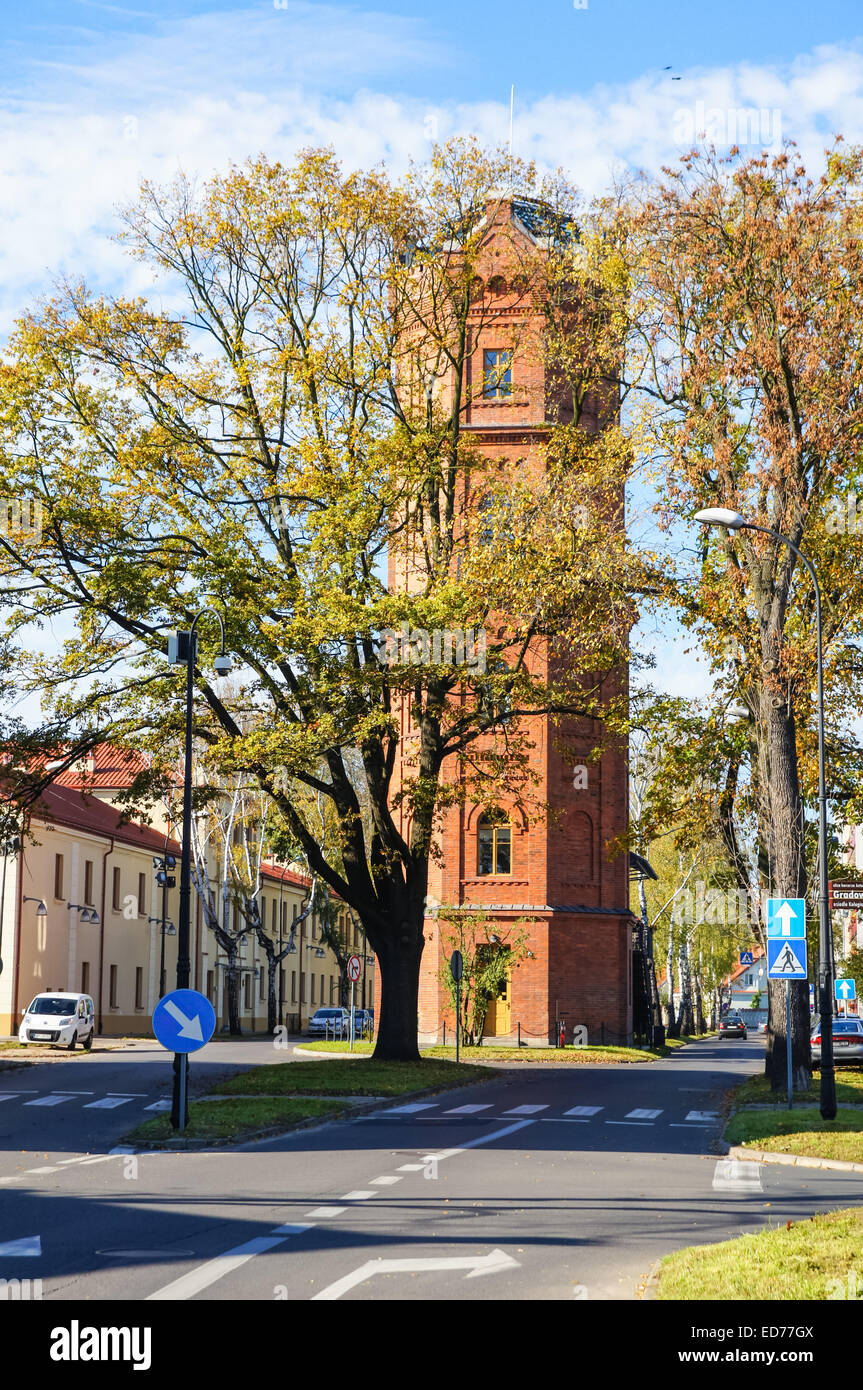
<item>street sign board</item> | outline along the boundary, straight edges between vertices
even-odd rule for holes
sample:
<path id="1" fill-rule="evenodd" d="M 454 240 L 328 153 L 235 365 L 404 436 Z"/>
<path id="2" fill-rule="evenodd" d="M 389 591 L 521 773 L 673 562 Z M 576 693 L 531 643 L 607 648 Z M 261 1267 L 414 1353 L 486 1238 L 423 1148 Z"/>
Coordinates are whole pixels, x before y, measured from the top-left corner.
<path id="1" fill-rule="evenodd" d="M 834 909 L 847 909 L 863 908 L 863 883 L 852 880 L 829 881 L 829 899 L 830 907 Z"/>
<path id="2" fill-rule="evenodd" d="M 803 980 L 807 978 L 807 958 L 805 938 L 783 939 L 768 938 L 767 945 L 768 967 L 768 977 L 772 979 Z"/>
<path id="3" fill-rule="evenodd" d="M 794 898 L 768 898 L 767 903 L 767 938 L 787 939 L 805 939 L 805 923 L 806 919 L 804 899 Z"/>
<path id="4" fill-rule="evenodd" d="M 355 982 L 359 980 L 361 972 L 361 962 L 359 956 L 353 955 L 349 958 L 347 965 L 347 972 L 348 978 L 351 982 Z"/>
<path id="5" fill-rule="evenodd" d="M 212 1037 L 216 1023 L 215 1011 L 207 998 L 198 991 L 189 989 L 177 989 L 165 996 L 157 1003 L 152 1020 L 154 1033 L 160 1044 L 169 1051 L 176 1053 L 189 1053 L 201 1049 Z"/>
<path id="6" fill-rule="evenodd" d="M 835 997 L 840 1000 L 854 1000 L 856 997 L 856 982 L 852 979 L 835 979 Z"/>
<path id="7" fill-rule="evenodd" d="M 463 973 L 463 960 L 462 955 L 458 950 L 454 950 L 450 958 L 450 969 L 452 977 L 455 981 L 461 980 Z"/>
<path id="8" fill-rule="evenodd" d="M 754 953 L 750 950 L 742 950 L 739 954 L 739 963 L 742 965 L 752 965 L 754 962 Z"/>

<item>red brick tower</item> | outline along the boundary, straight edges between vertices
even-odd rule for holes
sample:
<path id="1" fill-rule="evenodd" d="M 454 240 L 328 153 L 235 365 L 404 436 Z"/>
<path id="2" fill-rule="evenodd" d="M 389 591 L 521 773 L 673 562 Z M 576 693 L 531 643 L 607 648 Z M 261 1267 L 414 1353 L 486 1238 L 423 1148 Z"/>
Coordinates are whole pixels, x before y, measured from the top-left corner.
<path id="1" fill-rule="evenodd" d="M 502 798 L 507 824 L 489 824 L 479 807 L 468 803 L 444 812 L 440 839 L 442 859 L 429 865 L 429 901 L 448 907 L 473 907 L 505 929 L 518 919 L 530 919 L 529 955 L 512 968 L 505 994 L 488 1009 L 484 1037 L 518 1038 L 531 1045 L 556 1041 L 558 1021 L 564 1019 L 569 1042 L 575 1025 L 587 1025 L 591 1042 L 626 1040 L 632 1028 L 631 917 L 628 906 L 628 858 L 624 852 L 610 861 L 606 846 L 626 830 L 628 798 L 625 752 L 608 750 L 597 764 L 586 759 L 598 742 L 599 725 L 588 718 L 555 725 L 544 715 L 526 720 L 536 799 L 552 808 L 550 816 L 529 823 Z M 542 213 L 538 204 L 501 194 L 487 205 L 488 234 L 483 244 L 465 425 L 479 449 L 502 466 L 544 470 L 548 419 L 563 413 L 531 342 L 541 330 L 540 316 L 513 271 L 521 250 L 533 256 L 542 245 Z M 419 1014 L 420 1043 L 452 1036 L 454 1018 L 439 978 L 444 952 L 438 915 L 426 917 Z M 390 585 L 410 585 L 410 574 L 391 560 Z M 410 749 L 410 734 L 403 710 L 403 748 Z M 445 764 L 444 777 L 458 775 Z M 596 428 L 596 413 L 585 426 Z"/>

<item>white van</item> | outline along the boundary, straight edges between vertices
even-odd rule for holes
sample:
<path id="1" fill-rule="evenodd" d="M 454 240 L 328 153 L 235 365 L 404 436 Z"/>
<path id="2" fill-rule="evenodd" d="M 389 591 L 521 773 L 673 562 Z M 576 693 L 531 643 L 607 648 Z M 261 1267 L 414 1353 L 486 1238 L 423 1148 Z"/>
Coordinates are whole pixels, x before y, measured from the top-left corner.
<path id="1" fill-rule="evenodd" d="M 95 1027 L 93 999 L 89 996 L 61 991 L 48 991 L 35 997 L 23 1017 L 19 1031 L 19 1042 L 23 1044 L 34 1042 L 58 1044 L 65 1046 L 71 1051 L 81 1042 L 85 1050 L 91 1050 Z"/>

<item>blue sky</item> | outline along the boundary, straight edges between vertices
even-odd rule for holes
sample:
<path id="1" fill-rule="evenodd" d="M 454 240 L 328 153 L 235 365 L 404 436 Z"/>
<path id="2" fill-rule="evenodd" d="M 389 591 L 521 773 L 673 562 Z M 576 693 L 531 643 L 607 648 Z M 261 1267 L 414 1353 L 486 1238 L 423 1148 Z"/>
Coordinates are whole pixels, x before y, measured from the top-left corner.
<path id="1" fill-rule="evenodd" d="M 858 0 L 726 0 L 712 7 L 687 0 L 586 0 L 515 4 L 508 0 L 440 0 L 432 6 L 393 0 L 316 3 L 311 0 L 187 0 L 176 5 L 140 0 L 129 6 L 86 0 L 32 0 L 20 6 L 5 2 L 0 48 L 0 339 L 20 312 L 64 273 L 84 277 L 96 288 L 146 293 L 152 289 L 146 270 L 128 259 L 113 239 L 117 206 L 132 199 L 142 176 L 165 182 L 180 168 L 201 175 L 259 152 L 287 160 L 304 145 L 333 144 L 348 165 L 363 166 L 385 158 L 396 171 L 428 156 L 433 140 L 468 131 L 493 144 L 508 139 L 510 84 L 515 83 L 515 152 L 552 167 L 562 164 L 589 195 L 605 190 L 616 171 L 672 163 L 692 142 L 696 120 L 718 120 L 719 144 L 767 145 L 791 136 L 814 171 L 833 131 L 863 143 L 863 7 Z M 705 670 L 682 652 L 691 641 L 663 625 L 655 632 L 662 684 L 683 695 L 706 689 Z M 743 142 L 731 126 L 740 110 L 771 115 L 747 125 Z"/>

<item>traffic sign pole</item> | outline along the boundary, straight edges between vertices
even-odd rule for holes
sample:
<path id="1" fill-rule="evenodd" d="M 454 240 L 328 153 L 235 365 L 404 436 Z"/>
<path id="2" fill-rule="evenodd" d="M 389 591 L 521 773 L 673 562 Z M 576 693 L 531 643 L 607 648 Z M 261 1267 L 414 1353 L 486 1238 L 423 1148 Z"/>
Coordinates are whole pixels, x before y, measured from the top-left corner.
<path id="1" fill-rule="evenodd" d="M 788 1108 L 791 1109 L 793 1105 L 792 1047 L 791 1018 L 791 982 L 787 978 L 785 982 L 786 1006 L 786 1038 L 787 1074 Z"/>
<path id="2" fill-rule="evenodd" d="M 354 1007 L 354 995 L 355 985 L 353 980 L 351 981 L 350 1002 L 350 1035 L 349 1050 L 353 1052 L 355 1030 Z"/>

